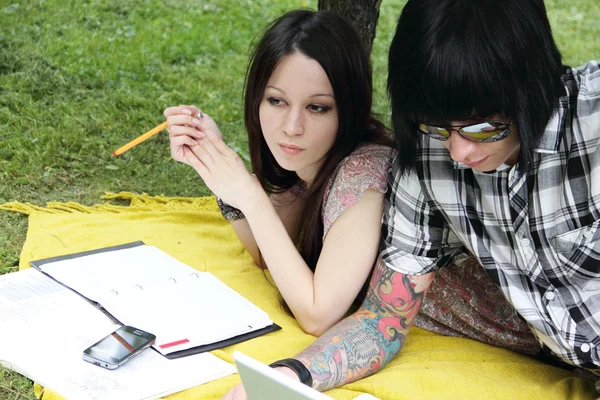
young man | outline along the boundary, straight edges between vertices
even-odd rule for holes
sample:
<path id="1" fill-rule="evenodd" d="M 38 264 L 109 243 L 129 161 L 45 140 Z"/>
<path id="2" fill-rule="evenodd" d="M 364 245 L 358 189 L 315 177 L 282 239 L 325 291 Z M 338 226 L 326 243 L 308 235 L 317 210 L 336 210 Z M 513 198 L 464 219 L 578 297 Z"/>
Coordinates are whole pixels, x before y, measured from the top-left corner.
<path id="1" fill-rule="evenodd" d="M 436 270 L 445 266 L 452 256 L 464 248 L 474 255 L 534 332 L 542 345 L 561 361 L 600 376 L 600 68 L 597 61 L 575 69 L 562 66 L 561 57 L 553 39 L 543 0 L 409 0 L 403 11 L 390 49 L 388 87 L 399 154 L 392 170 L 392 182 L 386 198 L 381 256 L 372 278 L 367 298 L 359 311 L 337 324 L 296 357 L 273 363 L 322 391 L 375 373 L 399 353 Z"/>

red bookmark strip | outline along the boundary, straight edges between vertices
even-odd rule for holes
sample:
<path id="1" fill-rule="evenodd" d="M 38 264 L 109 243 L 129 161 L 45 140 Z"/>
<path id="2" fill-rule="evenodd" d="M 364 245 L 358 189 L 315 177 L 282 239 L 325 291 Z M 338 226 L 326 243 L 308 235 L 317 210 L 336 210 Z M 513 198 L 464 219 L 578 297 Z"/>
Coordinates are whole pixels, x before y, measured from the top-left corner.
<path id="1" fill-rule="evenodd" d="M 180 340 L 163 344 L 158 347 L 162 349 L 163 349 L 186 343 L 190 343 L 188 339 L 184 339 Z"/>

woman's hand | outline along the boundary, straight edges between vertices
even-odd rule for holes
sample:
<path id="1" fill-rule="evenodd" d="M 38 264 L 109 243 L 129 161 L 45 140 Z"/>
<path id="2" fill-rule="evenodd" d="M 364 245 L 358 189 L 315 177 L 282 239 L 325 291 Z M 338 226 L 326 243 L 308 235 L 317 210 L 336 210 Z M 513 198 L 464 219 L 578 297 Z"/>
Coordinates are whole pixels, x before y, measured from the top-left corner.
<path id="1" fill-rule="evenodd" d="M 209 189 L 226 203 L 243 211 L 244 205 L 249 204 L 262 189 L 256 177 L 249 173 L 242 159 L 230 148 L 223 142 L 221 133 L 217 126 L 209 115 L 201 113 L 198 108 L 191 106 L 182 106 L 167 108 L 164 113 L 169 124 L 171 152 L 173 158 L 191 166 L 197 171 Z"/>
<path id="2" fill-rule="evenodd" d="M 164 115 L 167 120 L 170 140 L 171 156 L 177 161 L 189 164 L 185 159 L 183 155 L 183 147 L 189 145 L 193 145 L 197 139 L 205 138 L 205 133 L 200 131 L 199 128 L 202 125 L 209 129 L 213 130 L 215 134 L 222 138 L 222 135 L 217 126 L 211 118 L 209 123 L 202 123 L 200 116 L 204 114 L 195 106 L 190 106 L 182 105 L 165 109 Z"/>

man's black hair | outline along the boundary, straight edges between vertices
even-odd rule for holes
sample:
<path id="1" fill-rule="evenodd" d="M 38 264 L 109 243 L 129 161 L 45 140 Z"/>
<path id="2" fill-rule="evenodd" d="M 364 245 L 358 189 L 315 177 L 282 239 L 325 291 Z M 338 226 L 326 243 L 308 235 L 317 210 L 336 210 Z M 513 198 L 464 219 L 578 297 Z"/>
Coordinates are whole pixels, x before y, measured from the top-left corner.
<path id="1" fill-rule="evenodd" d="M 524 171 L 545 128 L 558 106 L 559 99 L 564 91 L 561 76 L 564 70 L 560 53 L 554 41 L 543 0 L 409 0 L 403 10 L 389 52 L 388 93 L 391 99 L 392 115 L 392 127 L 396 136 L 399 153 L 398 160 L 402 174 L 414 168 L 420 146 L 420 138 L 416 128 L 420 122 L 436 122 L 440 124 L 498 113 L 513 120 L 519 131 L 520 141 L 519 168 Z"/>

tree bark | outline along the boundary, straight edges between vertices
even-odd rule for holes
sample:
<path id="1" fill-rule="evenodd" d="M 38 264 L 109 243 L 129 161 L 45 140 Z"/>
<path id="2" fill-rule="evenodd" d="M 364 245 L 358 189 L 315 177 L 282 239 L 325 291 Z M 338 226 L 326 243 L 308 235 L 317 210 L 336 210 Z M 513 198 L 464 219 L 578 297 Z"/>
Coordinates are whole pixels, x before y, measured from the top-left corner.
<path id="1" fill-rule="evenodd" d="M 379 16 L 379 9 L 382 0 L 318 0 L 318 10 L 327 10 L 335 12 L 345 17 L 352 22 L 355 27 L 362 38 L 368 52 L 371 52 L 373 42 L 375 37 L 377 21 Z"/>

